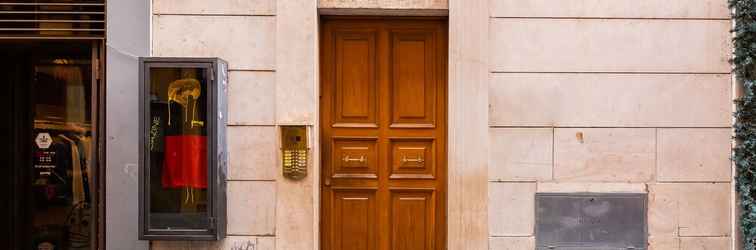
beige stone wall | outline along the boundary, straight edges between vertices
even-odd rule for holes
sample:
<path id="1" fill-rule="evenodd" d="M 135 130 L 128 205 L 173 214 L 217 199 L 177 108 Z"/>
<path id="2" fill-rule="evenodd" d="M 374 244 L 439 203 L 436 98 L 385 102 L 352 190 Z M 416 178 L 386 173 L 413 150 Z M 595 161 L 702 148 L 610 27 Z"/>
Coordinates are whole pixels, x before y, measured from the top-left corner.
<path id="1" fill-rule="evenodd" d="M 370 9 L 448 9 L 448 0 L 318 0 L 318 8 L 347 8 Z"/>
<path id="2" fill-rule="evenodd" d="M 534 249 L 534 194 L 538 192 L 618 192 L 649 193 L 649 229 L 651 250 L 729 249 L 731 242 L 731 196 L 730 135 L 732 92 L 729 59 L 731 48 L 729 37 L 730 22 L 725 0 L 622 0 L 614 1 L 592 0 L 490 0 L 490 34 L 489 123 L 490 143 L 488 200 L 490 245 L 491 250 Z"/>
<path id="3" fill-rule="evenodd" d="M 228 143 L 230 161 L 228 181 L 228 238 L 218 242 L 170 242 L 152 241 L 151 249 L 209 250 L 214 249 L 245 249 L 276 250 L 276 236 L 280 230 L 277 225 L 278 213 L 276 209 L 277 200 L 283 196 L 279 188 L 278 148 L 276 102 L 278 68 L 277 61 L 277 4 L 275 0 L 221 0 L 215 1 L 193 0 L 153 0 L 152 56 L 209 57 L 219 57 L 228 61 L 230 69 Z"/>
<path id="4" fill-rule="evenodd" d="M 730 53 L 728 13 L 725 0 L 563 0 L 403 0 L 399 1 L 367 0 L 153 0 L 152 52 L 153 56 L 218 56 L 230 63 L 229 122 L 229 237 L 219 242 L 152 242 L 152 249 L 317 249 L 319 187 L 317 25 L 319 8 L 338 12 L 342 9 L 369 9 L 378 15 L 383 10 L 448 10 L 450 31 L 449 104 L 449 249 L 534 249 L 534 194 L 538 192 L 640 192 L 649 194 L 649 239 L 654 250 L 727 249 L 731 242 L 730 142 L 731 88 L 728 59 Z M 308 178 L 297 182 L 282 178 L 279 169 L 278 126 L 292 124 L 307 125 L 311 133 L 312 159 Z"/>

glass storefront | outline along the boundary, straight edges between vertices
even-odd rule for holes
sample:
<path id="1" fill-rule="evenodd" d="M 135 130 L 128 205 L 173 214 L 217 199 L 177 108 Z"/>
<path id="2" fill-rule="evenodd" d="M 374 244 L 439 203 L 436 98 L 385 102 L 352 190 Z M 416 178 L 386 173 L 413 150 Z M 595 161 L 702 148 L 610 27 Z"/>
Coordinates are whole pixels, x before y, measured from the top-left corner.
<path id="1" fill-rule="evenodd" d="M 61 250 L 94 249 L 95 227 L 95 202 L 98 189 L 95 183 L 97 164 L 95 154 L 95 132 L 96 116 L 93 112 L 97 98 L 95 86 L 97 81 L 93 65 L 93 54 L 97 43 L 89 42 L 4 42 L 0 43 L 1 54 L 7 55 L 2 67 L 3 95 L 3 106 L 10 115 L 4 126 L 3 138 L 10 138 L 10 142 L 3 146 L 8 159 L 12 159 L 10 164 L 0 172 L 9 187 L 2 192 L 0 199 L 4 201 L 2 214 L 10 221 L 4 228 L 8 233 L 0 244 L 9 245 L 8 249 Z"/>

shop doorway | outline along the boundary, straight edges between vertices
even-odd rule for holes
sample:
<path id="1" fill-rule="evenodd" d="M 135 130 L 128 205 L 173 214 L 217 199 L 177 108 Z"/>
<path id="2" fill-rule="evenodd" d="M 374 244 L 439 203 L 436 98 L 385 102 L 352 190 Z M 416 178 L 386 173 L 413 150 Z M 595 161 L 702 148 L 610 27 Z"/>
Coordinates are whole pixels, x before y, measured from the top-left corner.
<path id="1" fill-rule="evenodd" d="M 325 17 L 321 27 L 321 98 L 320 103 L 322 163 L 321 192 L 321 242 L 323 250 L 427 250 L 446 249 L 447 118 L 447 22 L 443 19 L 415 18 L 369 18 Z"/>
<path id="2" fill-rule="evenodd" d="M 3 143 L 0 155 L 6 164 L 0 171 L 3 187 L 0 191 L 0 215 L 4 218 L 0 235 L 0 249 L 73 250 L 97 249 L 97 237 L 99 189 L 97 146 L 99 74 L 98 70 L 100 41 L 37 41 L 0 41 L 0 54 L 4 55 L 0 75 L 0 96 L 1 108 L 6 116 L 1 123 Z"/>

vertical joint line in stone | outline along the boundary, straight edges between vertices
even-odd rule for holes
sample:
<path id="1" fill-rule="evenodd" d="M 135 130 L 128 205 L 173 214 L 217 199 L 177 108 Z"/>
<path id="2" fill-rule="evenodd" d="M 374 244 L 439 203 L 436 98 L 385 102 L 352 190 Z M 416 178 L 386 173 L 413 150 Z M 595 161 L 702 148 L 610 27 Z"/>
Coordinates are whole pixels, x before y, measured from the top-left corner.
<path id="1" fill-rule="evenodd" d="M 659 146 L 659 136 L 658 136 L 661 131 L 661 129 L 657 127 L 658 128 L 653 128 L 655 129 L 654 138 L 655 136 L 654 145 L 654 169 L 653 182 L 658 183 L 659 167 L 659 150 L 658 152 Z"/>
<path id="2" fill-rule="evenodd" d="M 555 136 L 556 136 L 555 132 L 556 128 L 554 127 L 550 128 L 552 129 L 552 156 L 551 163 L 552 161 L 551 170 L 551 181 L 556 181 L 555 178 L 556 159 L 555 154 L 556 156 Z"/>

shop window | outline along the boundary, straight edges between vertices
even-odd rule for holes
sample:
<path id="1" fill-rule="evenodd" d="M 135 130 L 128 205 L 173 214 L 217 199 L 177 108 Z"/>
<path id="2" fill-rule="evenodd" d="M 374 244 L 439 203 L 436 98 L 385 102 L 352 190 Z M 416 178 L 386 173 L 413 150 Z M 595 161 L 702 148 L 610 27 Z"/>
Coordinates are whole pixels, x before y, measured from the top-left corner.
<path id="1" fill-rule="evenodd" d="M 226 63 L 218 59 L 184 58 L 143 58 L 141 62 L 140 143 L 141 168 L 140 181 L 140 239 L 217 240 L 225 235 L 226 148 L 225 139 L 227 80 Z"/>
<path id="2" fill-rule="evenodd" d="M 84 250 L 97 249 L 99 241 L 102 205 L 101 192 L 102 183 L 100 168 L 102 160 L 99 148 L 102 116 L 97 107 L 101 103 L 99 65 L 99 41 L 25 41 L 3 40 L 0 44 L 0 52 L 4 59 L 0 64 L 2 71 L 0 75 L 0 101 L 4 116 L 0 131 L 3 142 L 0 147 L 0 156 L 4 163 L 0 170 L 0 218 L 0 249 L 55 249 Z"/>

